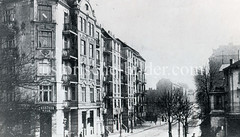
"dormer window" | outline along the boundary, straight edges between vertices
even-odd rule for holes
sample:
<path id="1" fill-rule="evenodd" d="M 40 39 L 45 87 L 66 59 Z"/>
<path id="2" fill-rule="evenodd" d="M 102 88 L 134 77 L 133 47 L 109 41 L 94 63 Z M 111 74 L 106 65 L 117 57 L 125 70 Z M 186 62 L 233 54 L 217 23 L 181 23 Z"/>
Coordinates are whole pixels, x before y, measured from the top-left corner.
<path id="1" fill-rule="evenodd" d="M 89 9 L 89 7 L 86 3 L 85 5 L 87 12 Z"/>

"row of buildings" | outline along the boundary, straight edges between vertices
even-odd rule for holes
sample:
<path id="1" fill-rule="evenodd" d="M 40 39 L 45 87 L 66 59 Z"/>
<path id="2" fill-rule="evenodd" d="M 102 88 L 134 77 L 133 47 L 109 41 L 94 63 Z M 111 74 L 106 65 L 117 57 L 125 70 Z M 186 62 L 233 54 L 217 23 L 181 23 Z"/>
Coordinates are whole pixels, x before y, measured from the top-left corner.
<path id="1" fill-rule="evenodd" d="M 230 43 L 229 45 L 221 46 L 213 51 L 213 55 L 209 58 L 210 74 L 211 81 L 210 85 L 210 109 L 211 107 L 210 115 L 211 119 L 210 120 L 212 130 L 215 135 L 219 137 L 234 137 L 239 136 L 240 132 L 239 128 L 240 120 L 240 101 L 239 96 L 240 90 L 240 67 L 239 54 L 240 46 Z"/>
<path id="2" fill-rule="evenodd" d="M 17 31 L 12 37 L 5 34 L 1 35 L 1 50 L 4 49 L 18 47 L 20 55 L 28 55 L 31 59 L 31 67 L 36 68 L 36 72 L 33 83 L 37 83 L 33 89 L 21 89 L 30 96 L 34 103 L 40 106 L 39 119 L 32 122 L 28 132 L 29 136 L 44 137 L 91 137 L 100 136 L 107 132 L 116 132 L 122 129 L 128 130 L 138 123 L 142 121 L 145 116 L 145 107 L 144 100 L 146 79 L 145 78 L 145 59 L 134 49 L 121 40 L 115 37 L 110 31 L 106 31 L 97 21 L 92 7 L 89 0 L 0 0 L 0 12 L 1 26 L 8 27 Z"/>

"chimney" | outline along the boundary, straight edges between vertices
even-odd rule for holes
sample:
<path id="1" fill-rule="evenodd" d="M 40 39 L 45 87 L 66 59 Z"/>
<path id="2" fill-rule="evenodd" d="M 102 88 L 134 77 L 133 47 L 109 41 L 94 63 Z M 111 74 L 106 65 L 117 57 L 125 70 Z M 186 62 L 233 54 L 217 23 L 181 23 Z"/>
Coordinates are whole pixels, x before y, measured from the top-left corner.
<path id="1" fill-rule="evenodd" d="M 231 66 L 234 62 L 234 59 L 230 59 L 230 64 Z"/>

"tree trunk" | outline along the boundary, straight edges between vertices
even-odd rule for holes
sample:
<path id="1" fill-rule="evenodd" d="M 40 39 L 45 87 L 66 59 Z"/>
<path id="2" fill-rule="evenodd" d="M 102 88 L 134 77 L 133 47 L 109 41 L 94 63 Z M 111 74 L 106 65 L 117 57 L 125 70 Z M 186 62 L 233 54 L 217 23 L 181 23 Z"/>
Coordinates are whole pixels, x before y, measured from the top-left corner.
<path id="1" fill-rule="evenodd" d="M 170 118 L 170 114 L 168 117 L 168 121 L 169 131 L 168 130 L 169 134 L 169 137 L 172 137 L 172 127 Z"/>
<path id="2" fill-rule="evenodd" d="M 180 118 L 178 118 L 178 137 L 180 137 Z"/>
<path id="3" fill-rule="evenodd" d="M 188 123 L 186 118 L 185 120 L 185 124 L 184 129 L 185 127 L 185 136 L 183 137 L 187 137 L 188 127 Z"/>

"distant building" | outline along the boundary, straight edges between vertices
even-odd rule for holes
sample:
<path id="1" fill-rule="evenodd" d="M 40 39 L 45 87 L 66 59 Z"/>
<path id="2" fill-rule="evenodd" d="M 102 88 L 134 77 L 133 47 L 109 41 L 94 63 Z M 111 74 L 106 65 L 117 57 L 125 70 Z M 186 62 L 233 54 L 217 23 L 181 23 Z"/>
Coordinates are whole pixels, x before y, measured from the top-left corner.
<path id="1" fill-rule="evenodd" d="M 229 66 L 229 60 L 232 59 L 236 61 L 239 60 L 239 55 L 240 45 L 234 45 L 231 43 L 230 43 L 227 45 L 220 46 L 216 49 L 213 49 L 213 53 L 212 54 L 209 58 L 209 68 L 211 73 L 212 71 L 214 75 L 211 76 L 211 81 L 210 86 L 211 90 L 213 90 L 217 87 L 222 87 L 224 83 L 224 79 L 223 81 L 224 75 L 222 71 L 225 67 Z"/>

